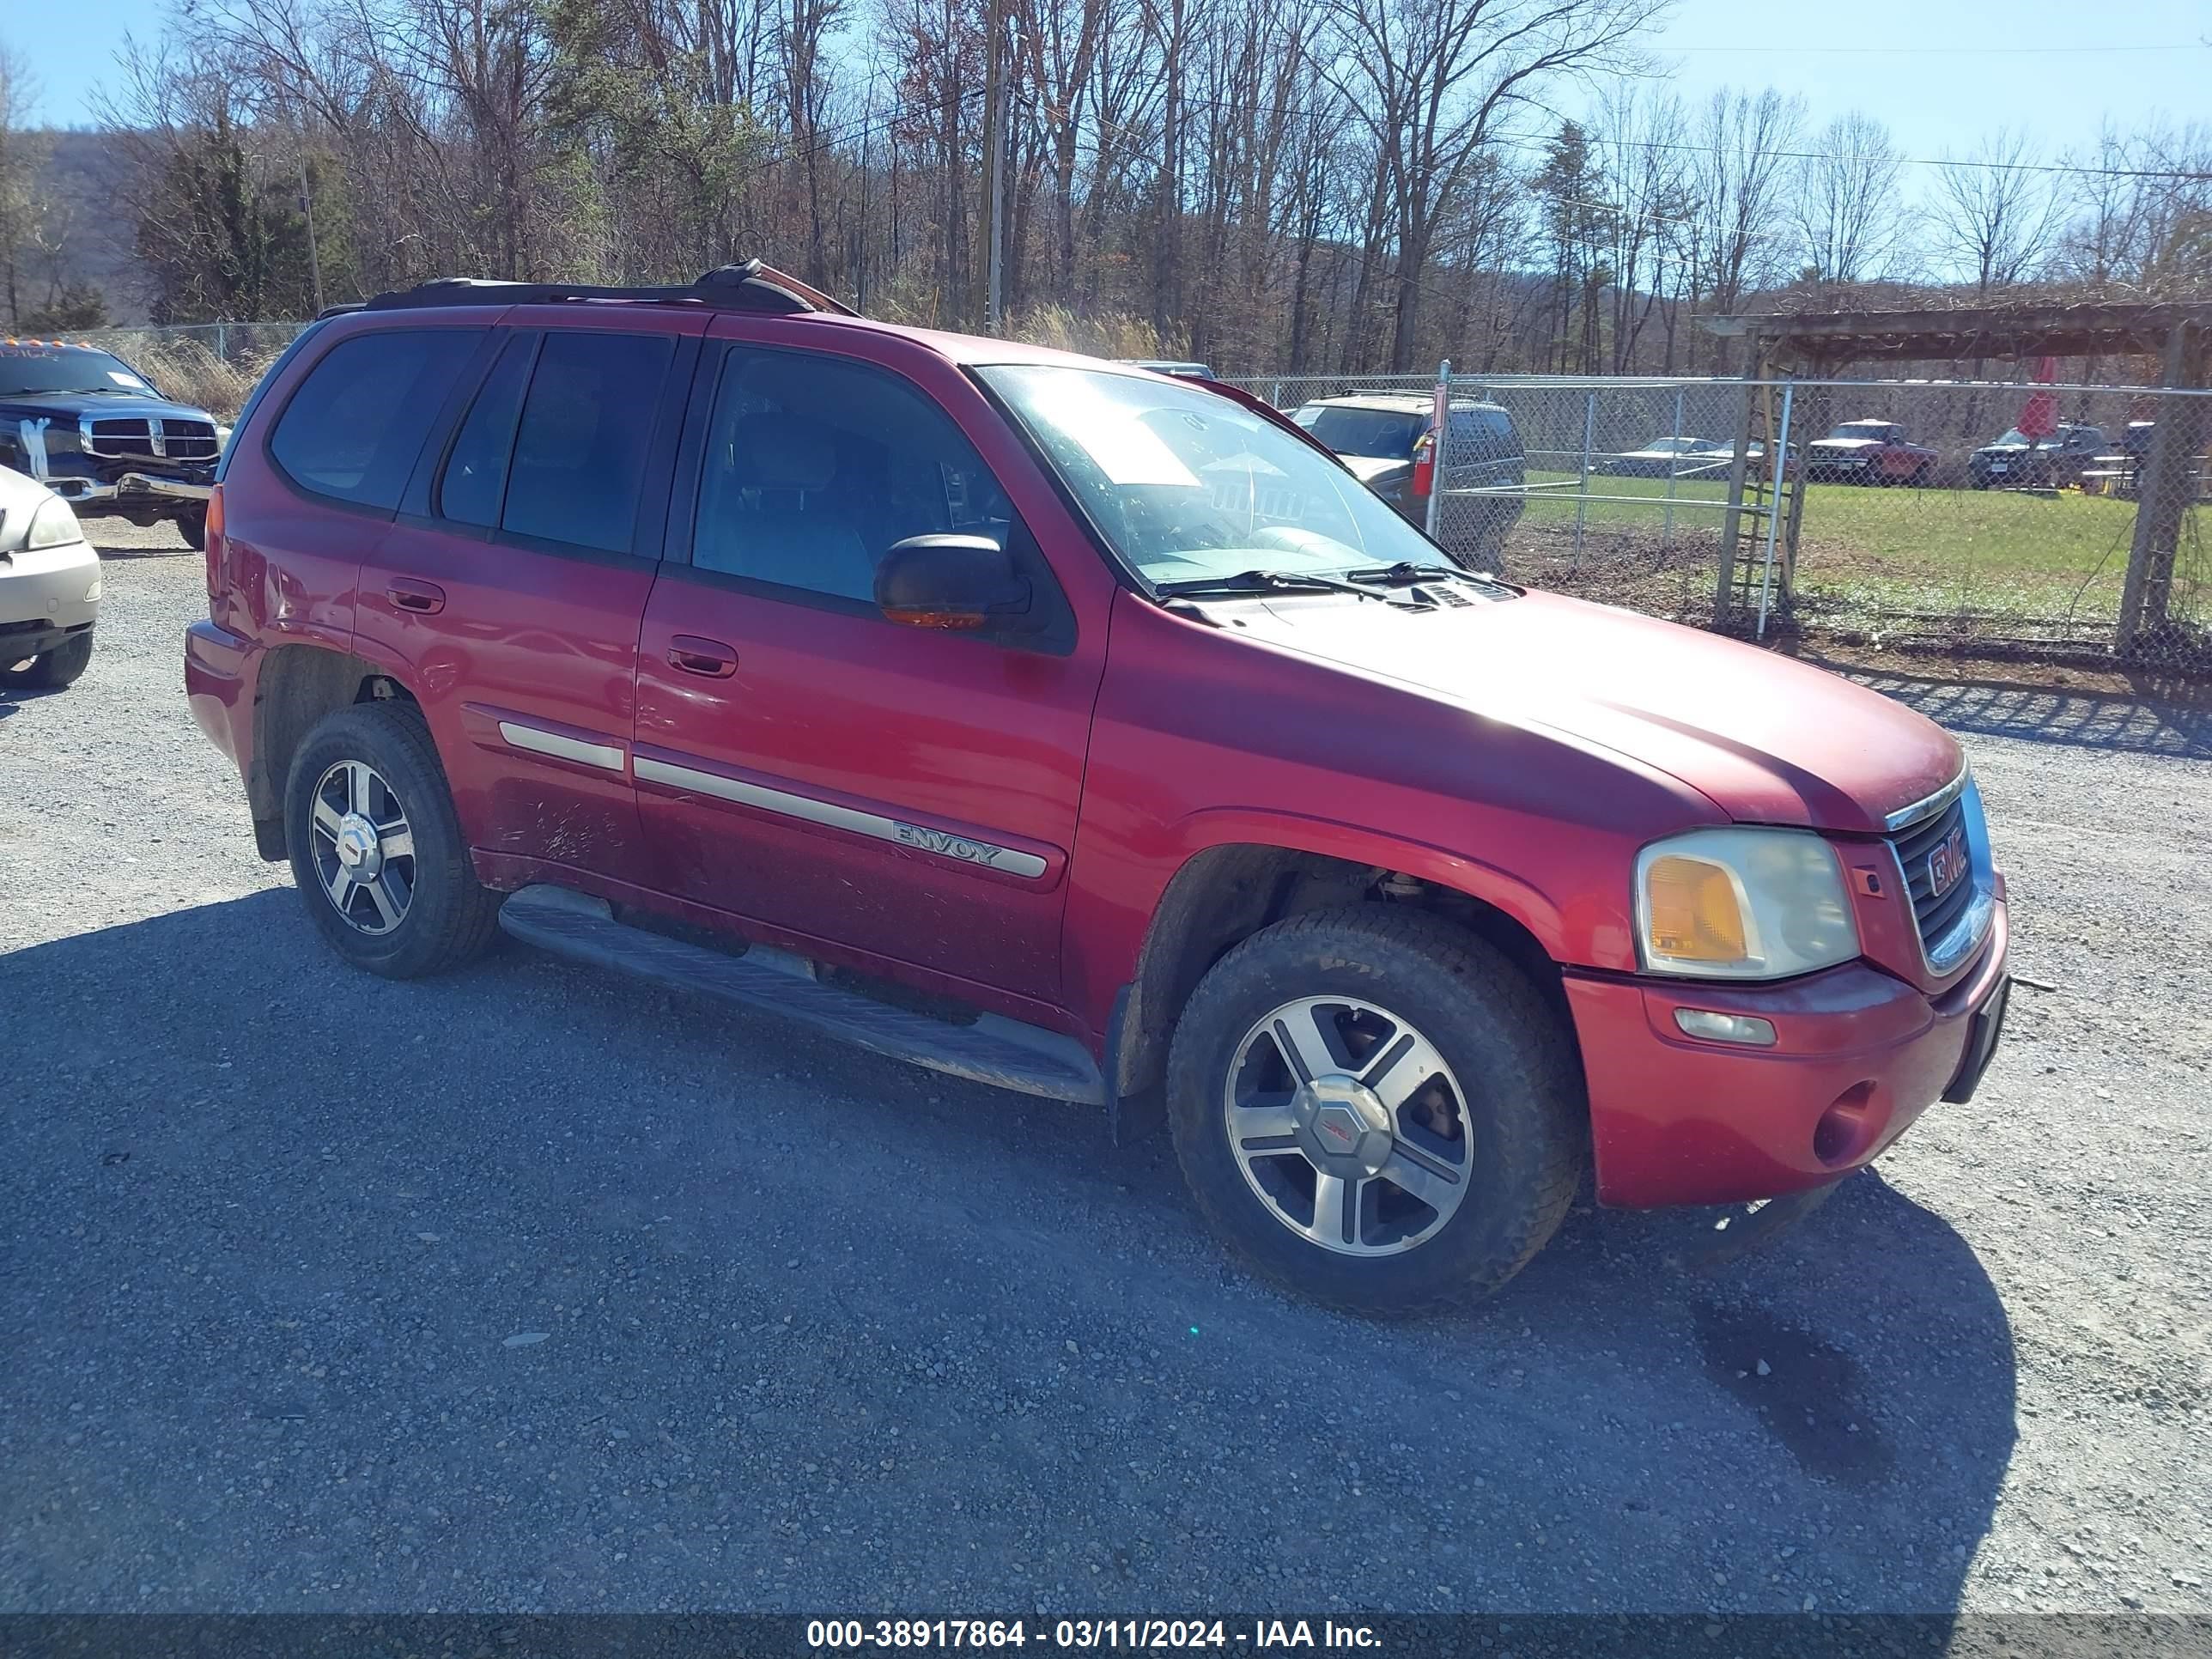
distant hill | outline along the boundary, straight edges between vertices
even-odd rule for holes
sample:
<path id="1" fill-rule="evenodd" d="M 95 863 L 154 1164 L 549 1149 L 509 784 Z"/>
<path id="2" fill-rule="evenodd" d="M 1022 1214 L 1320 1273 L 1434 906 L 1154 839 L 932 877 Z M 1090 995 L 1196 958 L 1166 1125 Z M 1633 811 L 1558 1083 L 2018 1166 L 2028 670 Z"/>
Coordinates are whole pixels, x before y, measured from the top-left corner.
<path id="1" fill-rule="evenodd" d="M 146 300 L 138 277 L 132 222 L 118 201 L 118 188 L 129 163 L 106 133 L 63 129 L 46 133 L 52 149 L 39 182 L 67 209 L 64 252 L 70 275 L 97 283 L 106 294 L 111 316 L 118 325 L 147 321 Z"/>

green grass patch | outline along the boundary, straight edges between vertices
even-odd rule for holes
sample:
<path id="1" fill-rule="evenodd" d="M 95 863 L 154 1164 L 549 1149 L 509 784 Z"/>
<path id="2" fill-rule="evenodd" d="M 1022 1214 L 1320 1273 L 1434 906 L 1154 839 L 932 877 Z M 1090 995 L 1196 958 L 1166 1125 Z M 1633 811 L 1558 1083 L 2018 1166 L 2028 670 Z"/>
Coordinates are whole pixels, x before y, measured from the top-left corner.
<path id="1" fill-rule="evenodd" d="M 2117 614 L 2136 511 L 2134 501 L 2067 493 L 2049 496 L 2008 491 L 1814 483 L 1808 486 L 1796 581 L 1803 606 L 1841 623 L 1876 622 L 1886 617 L 1987 617 L 1997 632 L 2005 619 L 2051 623 L 2094 632 Z M 1656 544 L 1665 523 L 1668 480 L 1592 475 L 1580 513 L 1587 547 Z M 1532 472 L 1523 530 L 1551 543 L 1577 521 L 1577 474 Z M 1723 520 L 1727 483 L 1718 478 L 1675 480 L 1674 540 L 1712 542 Z M 2186 535 L 2175 598 L 2181 600 L 2198 579 Z"/>

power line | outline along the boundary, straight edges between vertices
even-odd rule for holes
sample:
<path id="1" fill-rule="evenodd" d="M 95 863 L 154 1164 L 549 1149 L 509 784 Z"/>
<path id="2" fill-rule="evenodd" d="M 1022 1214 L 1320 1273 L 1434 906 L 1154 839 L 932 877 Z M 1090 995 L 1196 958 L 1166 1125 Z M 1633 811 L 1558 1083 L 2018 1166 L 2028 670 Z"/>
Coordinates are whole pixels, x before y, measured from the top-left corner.
<path id="1" fill-rule="evenodd" d="M 2207 49 L 2203 40 L 2158 45 L 1998 46 L 1823 46 L 1735 44 L 1676 46 L 1656 45 L 1650 49 L 1658 55 L 1778 53 L 1794 57 L 1809 55 L 1907 55 L 1916 57 L 1936 55 L 2059 55 L 2075 56 L 2106 53 L 2160 53 Z"/>
<path id="2" fill-rule="evenodd" d="M 2100 167 L 2067 163 L 2002 162 L 1978 159 L 1941 159 L 1896 157 L 1898 166 L 1961 168 L 2082 177 L 2169 180 L 2199 183 L 2212 182 L 2212 172 L 2186 169 Z M 1606 148 L 1692 154 L 1709 154 L 1714 146 L 1696 143 L 1607 138 L 1593 141 Z M 1538 154 L 1548 153 L 1551 141 L 1541 134 L 1492 134 L 1486 141 L 1500 148 Z M 1776 149 L 1763 153 L 1771 159 L 1799 161 L 1830 160 L 1830 152 Z M 1280 113 L 1322 119 L 1341 119 L 1345 111 L 1284 106 Z M 1184 98 L 1186 107 L 1237 111 L 1250 107 L 1236 100 Z"/>

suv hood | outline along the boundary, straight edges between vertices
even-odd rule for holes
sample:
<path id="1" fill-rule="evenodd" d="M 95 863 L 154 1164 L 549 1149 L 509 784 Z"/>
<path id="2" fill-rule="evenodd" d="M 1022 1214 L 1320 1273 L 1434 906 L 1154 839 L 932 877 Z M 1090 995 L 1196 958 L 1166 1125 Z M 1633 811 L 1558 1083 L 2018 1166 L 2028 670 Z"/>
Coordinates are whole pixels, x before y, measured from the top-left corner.
<path id="1" fill-rule="evenodd" d="M 1887 441 L 1880 439 L 1855 437 L 1851 438 L 1828 438 L 1814 441 L 1809 445 L 1809 448 L 1848 452 L 1882 447 Z"/>
<path id="2" fill-rule="evenodd" d="M 1887 697 L 1817 668 L 1711 634 L 1582 601 L 1533 592 L 1520 599 L 1418 613 L 1370 602 L 1319 596 L 1271 600 L 1239 610 L 1247 624 L 1238 633 L 1530 729 L 1548 731 L 1655 766 L 1705 795 L 1731 820 L 1882 833 L 1887 815 L 1942 789 L 1965 763 L 1956 740 L 1930 720 Z"/>
<path id="3" fill-rule="evenodd" d="M 1412 463 L 1405 458 L 1372 457 L 1340 453 L 1338 459 L 1362 483 L 1371 484 L 1378 479 L 1395 472 L 1410 471 Z"/>

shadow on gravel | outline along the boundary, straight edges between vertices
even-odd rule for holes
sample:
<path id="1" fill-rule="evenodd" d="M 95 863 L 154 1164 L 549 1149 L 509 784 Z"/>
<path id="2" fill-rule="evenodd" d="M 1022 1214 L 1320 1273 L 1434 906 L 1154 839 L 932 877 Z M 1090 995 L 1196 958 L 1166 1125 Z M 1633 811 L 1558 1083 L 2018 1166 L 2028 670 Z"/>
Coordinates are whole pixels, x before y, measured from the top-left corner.
<path id="1" fill-rule="evenodd" d="M 2014 682 L 1917 676 L 1845 663 L 1823 664 L 1892 697 L 1955 732 L 2136 753 L 2212 759 L 2212 689 L 2201 682 L 2136 677 L 2132 695 Z"/>
<path id="2" fill-rule="evenodd" d="M 1116 1150 L 1089 1115 L 927 1074 L 752 1018 L 508 948 L 462 974 L 398 985 L 340 968 L 282 887 L 0 956 L 0 1075 L 14 1079 L 0 1198 L 0 1338 L 13 1377 L 0 1468 L 0 1605 L 15 1608 L 839 1607 L 1135 1613 L 1182 1610 L 1953 1611 L 2012 1457 L 2015 1361 L 2008 1316 L 1966 1239 L 1877 1176 L 1861 1176 L 1762 1253 L 1705 1276 L 1667 1267 L 1709 1214 L 1579 1212 L 1504 1295 L 1462 1316 L 1392 1327 L 1340 1316 L 1261 1288 L 1219 1253 L 1184 1200 L 1164 1139 Z"/>

